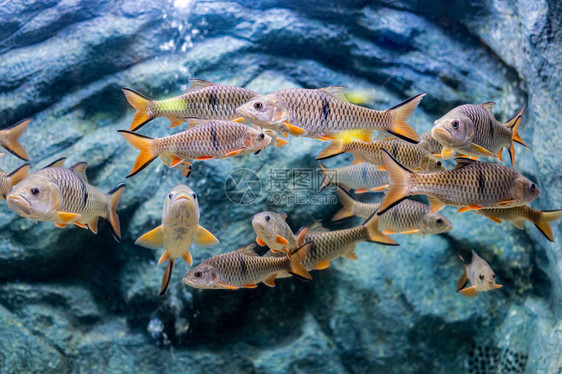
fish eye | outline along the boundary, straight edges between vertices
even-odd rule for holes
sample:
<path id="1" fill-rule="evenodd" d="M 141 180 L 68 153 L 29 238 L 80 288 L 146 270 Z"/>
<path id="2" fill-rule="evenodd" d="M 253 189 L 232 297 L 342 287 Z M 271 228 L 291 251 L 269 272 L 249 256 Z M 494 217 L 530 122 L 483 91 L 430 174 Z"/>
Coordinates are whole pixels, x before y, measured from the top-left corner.
<path id="1" fill-rule="evenodd" d="M 257 137 L 258 141 L 260 141 L 264 140 L 265 135 L 263 134 L 265 133 L 259 133 Z"/>
<path id="2" fill-rule="evenodd" d="M 441 218 L 437 218 L 436 221 L 437 224 L 442 224 L 443 223 L 443 219 Z"/>
<path id="3" fill-rule="evenodd" d="M 263 108 L 263 104 L 261 102 L 258 102 L 254 103 L 253 107 L 258 110 L 261 110 Z"/>
<path id="4" fill-rule="evenodd" d="M 192 196 L 195 201 L 197 198 L 197 194 L 195 193 L 193 193 Z"/>
<path id="5" fill-rule="evenodd" d="M 441 167 L 442 165 L 441 161 L 437 161 L 436 163 L 437 167 Z"/>
<path id="6" fill-rule="evenodd" d="M 167 196 L 171 199 L 173 198 L 173 193 L 171 193 Z"/>
<path id="7" fill-rule="evenodd" d="M 454 129 L 458 129 L 459 127 L 459 122 L 458 120 L 454 120 L 453 122 L 452 120 L 452 126 Z"/>
<path id="8" fill-rule="evenodd" d="M 484 280 L 484 275 L 482 274 L 479 276 L 480 280 Z"/>
<path id="9" fill-rule="evenodd" d="M 35 187 L 33 189 L 32 187 L 30 191 L 33 196 L 37 196 L 38 195 L 40 191 L 39 188 Z"/>
<path id="10" fill-rule="evenodd" d="M 198 278 L 202 277 L 202 272 L 198 271 L 199 272 L 195 272 L 194 275 L 197 279 Z"/>
<path id="11" fill-rule="evenodd" d="M 536 190 L 536 185 L 533 183 L 532 183 L 529 188 L 531 192 L 535 192 Z"/>
<path id="12" fill-rule="evenodd" d="M 496 274 L 493 274 L 492 277 L 495 281 L 496 278 Z"/>
<path id="13" fill-rule="evenodd" d="M 270 221 L 270 216 L 268 215 L 265 216 L 265 221 L 268 222 Z"/>

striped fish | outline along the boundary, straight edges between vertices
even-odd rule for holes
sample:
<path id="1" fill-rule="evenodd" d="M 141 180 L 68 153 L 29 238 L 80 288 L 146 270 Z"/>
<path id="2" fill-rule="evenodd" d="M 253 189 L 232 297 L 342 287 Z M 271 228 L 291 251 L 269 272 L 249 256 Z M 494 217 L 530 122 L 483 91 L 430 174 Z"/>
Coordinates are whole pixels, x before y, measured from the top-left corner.
<path id="1" fill-rule="evenodd" d="M 166 161 L 166 157 L 170 159 L 168 166 L 173 167 L 183 164 L 190 164 L 195 160 L 219 159 L 258 152 L 270 143 L 271 138 L 263 132 L 246 125 L 231 121 L 197 120 L 198 125 L 179 133 L 161 138 L 152 138 L 124 130 L 118 130 L 129 143 L 140 151 L 132 171 L 127 177 L 132 177 L 149 165 L 154 159 L 160 156 Z"/>
<path id="2" fill-rule="evenodd" d="M 380 216 L 379 227 L 383 234 L 393 234 L 397 233 L 406 234 L 437 234 L 447 232 L 452 229 L 452 223 L 444 216 L 437 212 L 431 213 L 428 205 L 413 200 L 407 199 L 401 202 L 390 209 L 384 214 Z M 337 221 L 355 216 L 366 218 L 370 217 L 380 207 L 380 203 L 364 203 L 354 200 L 352 196 L 342 188 L 338 186 L 338 196 L 340 201 L 343 206 L 341 210 L 337 212 L 331 221 Z"/>
<path id="3" fill-rule="evenodd" d="M 262 282 L 271 287 L 275 286 L 274 282 L 278 274 L 290 274 L 304 280 L 311 280 L 312 278 L 308 272 L 301 264 L 302 259 L 307 255 L 311 244 L 306 244 L 293 252 L 290 258 L 285 255 L 277 257 L 266 257 L 257 255 L 254 251 L 255 244 L 251 244 L 237 250 L 212 257 L 195 267 L 184 277 L 184 283 L 194 288 L 209 289 L 230 289 L 235 290 L 239 288 L 256 288 L 258 283 Z"/>
<path id="4" fill-rule="evenodd" d="M 0 130 L 0 145 L 10 152 L 24 161 L 28 161 L 28 156 L 25 150 L 21 144 L 20 144 L 18 139 L 27 128 L 31 120 L 32 119 L 24 119 L 9 127 L 4 129 Z"/>
<path id="5" fill-rule="evenodd" d="M 296 236 L 286 222 L 287 217 L 287 213 L 277 213 L 270 211 L 264 211 L 253 216 L 252 225 L 257 236 L 256 241 L 260 246 L 268 246 L 271 251 L 275 253 L 282 251 L 289 254 L 304 243 L 306 233 L 306 229 L 301 229 Z"/>
<path id="6" fill-rule="evenodd" d="M 507 207 L 523 205 L 535 200 L 540 195 L 540 190 L 536 184 L 512 169 L 498 164 L 486 163 L 463 158 L 455 158 L 457 164 L 454 169 L 435 173 L 419 174 L 413 172 L 403 166 L 384 149 L 384 161 L 391 180 L 391 188 L 383 200 L 377 214 L 382 214 L 406 198 L 413 195 L 428 195 L 431 207 L 431 212 L 435 212 L 447 205 L 460 207 L 460 212 L 472 209 Z"/>
<path id="7" fill-rule="evenodd" d="M 129 131 L 136 131 L 156 117 L 167 117 L 171 122 L 171 127 L 176 127 L 194 117 L 218 120 L 233 120 L 240 117 L 236 112 L 237 108 L 259 94 L 252 91 L 239 87 L 216 84 L 204 80 L 192 79 L 190 87 L 185 94 L 172 98 L 159 101 L 153 100 L 129 88 L 122 89 L 128 102 L 137 110 Z"/>
<path id="8" fill-rule="evenodd" d="M 346 88 L 342 86 L 333 86 L 320 89 L 287 89 L 254 98 L 238 108 L 238 112 L 247 120 L 257 125 L 283 133 L 289 132 L 293 135 L 310 137 L 322 140 L 335 140 L 334 135 L 344 131 L 356 129 L 363 130 L 364 140 L 370 139 L 370 135 L 373 130 L 385 131 L 409 141 L 418 143 L 419 138 L 415 130 L 406 123 L 406 120 L 413 112 L 425 94 L 420 94 L 410 98 L 392 108 L 382 111 L 378 111 L 353 104 L 346 99 L 344 93 Z"/>
<path id="9" fill-rule="evenodd" d="M 323 178 L 320 189 L 323 189 L 330 185 L 336 184 L 341 186 L 348 190 L 353 189 L 355 193 L 376 192 L 383 191 L 390 186 L 388 174 L 387 170 L 381 170 L 376 166 L 369 163 L 365 162 L 334 169 L 327 168 L 320 164 L 322 170 Z"/>
<path id="10" fill-rule="evenodd" d="M 29 169 L 29 164 L 26 163 L 10 173 L 5 173 L 0 168 L 0 200 L 4 200 L 13 187 L 27 176 Z"/>
<path id="11" fill-rule="evenodd" d="M 97 234 L 98 218 L 102 217 L 107 221 L 114 236 L 118 242 L 121 238 L 119 219 L 116 213 L 116 209 L 126 184 L 120 184 L 106 194 L 89 184 L 85 173 L 87 165 L 85 162 L 80 162 L 69 168 L 63 168 L 64 157 L 48 166 L 30 175 L 17 184 L 6 197 L 8 206 L 19 215 L 33 220 L 54 222 L 57 227 L 63 228 L 69 224 L 74 224 L 84 228 L 89 228 L 93 233 Z"/>

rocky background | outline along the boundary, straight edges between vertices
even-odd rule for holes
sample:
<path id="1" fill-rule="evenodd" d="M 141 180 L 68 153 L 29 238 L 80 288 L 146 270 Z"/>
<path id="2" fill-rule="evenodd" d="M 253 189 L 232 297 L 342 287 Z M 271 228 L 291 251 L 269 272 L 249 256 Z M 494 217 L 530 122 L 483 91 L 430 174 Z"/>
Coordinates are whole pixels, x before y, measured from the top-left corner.
<path id="1" fill-rule="evenodd" d="M 498 226 L 482 216 L 445 209 L 455 228 L 448 234 L 430 237 L 398 236 L 399 248 L 365 243 L 358 246 L 359 261 L 337 260 L 328 270 L 313 273 L 313 283 L 282 279 L 274 289 L 263 287 L 235 292 L 193 290 L 180 281 L 189 268 L 179 261 L 167 296 L 157 296 L 164 268 L 155 264 L 161 253 L 133 245 L 135 238 L 159 224 L 162 202 L 168 190 L 185 179 L 157 161 L 128 182 L 119 211 L 124 236 L 121 243 L 114 242 L 105 224 L 97 236 L 78 228 L 57 229 L 51 223 L 37 223 L 15 216 L 3 202 L 0 208 L 0 371 L 7 373 L 127 373 L 131 372 L 250 373 L 461 373 L 557 373 L 562 365 L 562 283 L 561 224 L 552 224 L 558 243 L 550 243 L 530 224 L 521 232 L 508 222 Z M 115 130 L 129 128 L 133 114 L 119 88 L 132 87 L 156 99 L 182 94 L 191 78 L 244 86 L 262 93 L 290 87 L 314 88 L 341 84 L 361 92 L 367 106 L 383 110 L 416 93 L 428 92 L 411 121 L 420 134 L 430 129 L 433 121 L 458 104 L 494 101 L 498 120 L 510 118 L 522 105 L 527 107 L 519 134 L 531 148 L 517 147 L 516 169 L 538 183 L 543 193 L 531 206 L 542 209 L 562 208 L 561 137 L 557 125 L 561 117 L 562 6 L 556 0 L 396 1 L 303 1 L 284 0 L 212 2 L 186 0 L 164 1 L 17 0 L 0 2 L 0 128 L 26 117 L 34 119 L 22 139 L 35 170 L 64 155 L 69 164 L 87 160 L 89 182 L 107 191 L 125 179 L 137 154 Z M 292 139 L 288 146 L 244 157 L 196 164 L 187 184 L 200 194 L 201 223 L 221 240 L 219 248 L 192 248 L 195 265 L 215 253 L 233 250 L 254 240 L 250 219 L 255 212 L 270 209 L 287 212 L 294 230 L 316 219 L 328 220 L 339 207 L 333 204 L 268 206 L 267 179 L 270 168 L 317 168 L 314 157 L 326 144 L 308 139 Z M 468 257 L 472 248 L 489 261 L 504 288 L 469 300 L 455 293 L 455 284 L 463 269 L 457 255 Z M 240 167 L 255 170 L 263 183 L 262 193 L 252 205 L 236 205 L 226 198 L 223 185 L 230 172 Z M 161 136 L 170 133 L 167 119 L 157 119 L 141 130 L 144 135 Z M 15 169 L 21 162 L 9 154 L 0 159 L 3 170 Z M 328 166 L 346 165 L 344 157 L 327 161 Z M 330 198 L 334 190 L 306 193 Z M 330 228 L 360 224 L 358 220 Z"/>

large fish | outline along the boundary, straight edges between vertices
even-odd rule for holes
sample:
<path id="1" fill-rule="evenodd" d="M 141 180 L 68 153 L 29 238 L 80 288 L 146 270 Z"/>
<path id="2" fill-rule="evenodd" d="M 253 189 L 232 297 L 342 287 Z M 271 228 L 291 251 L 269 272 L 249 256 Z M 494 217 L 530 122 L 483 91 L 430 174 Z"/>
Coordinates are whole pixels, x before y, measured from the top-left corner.
<path id="1" fill-rule="evenodd" d="M 290 258 L 286 255 L 265 257 L 257 255 L 254 251 L 255 244 L 251 244 L 237 250 L 212 257 L 193 268 L 184 278 L 184 283 L 194 288 L 211 289 L 224 289 L 255 288 L 260 281 L 271 287 L 275 286 L 274 281 L 279 274 L 290 274 L 304 280 L 313 279 L 300 262 L 307 256 L 310 247 L 308 243 L 293 251 Z"/>
<path id="2" fill-rule="evenodd" d="M 452 229 L 452 223 L 444 216 L 437 212 L 431 213 L 428 205 L 413 200 L 407 199 L 401 202 L 390 209 L 384 214 L 380 216 L 379 225 L 379 229 L 385 235 L 398 233 L 403 234 L 411 234 L 418 233 L 423 235 L 430 234 L 437 234 L 447 232 Z M 337 212 L 331 221 L 337 221 L 355 216 L 366 218 L 370 217 L 379 207 L 381 203 L 364 203 L 354 200 L 352 196 L 342 188 L 338 186 L 338 196 L 340 201 L 343 206 L 341 210 Z"/>
<path id="3" fill-rule="evenodd" d="M 48 166 L 30 175 L 17 184 L 6 197 L 8 206 L 19 215 L 33 220 L 54 222 L 57 227 L 63 228 L 69 224 L 74 224 L 84 228 L 88 228 L 97 235 L 98 218 L 102 217 L 107 221 L 114 237 L 118 242 L 121 238 L 119 219 L 116 213 L 116 209 L 126 184 L 120 184 L 106 194 L 89 184 L 85 173 L 87 165 L 85 162 L 79 162 L 69 168 L 62 167 L 65 159 L 61 158 Z"/>
<path id="4" fill-rule="evenodd" d="M 424 148 L 412 143 L 396 138 L 389 138 L 382 140 L 377 140 L 369 143 L 360 140 L 342 141 L 341 140 L 333 142 L 318 155 L 317 160 L 324 160 L 341 154 L 347 152 L 352 153 L 354 157 L 354 163 L 368 162 L 374 165 L 379 165 L 381 169 L 385 169 L 382 157 L 382 148 L 387 149 L 397 160 L 410 169 L 422 172 L 432 172 L 444 170 L 442 162 Z"/>
<path id="5" fill-rule="evenodd" d="M 135 244 L 152 249 L 164 248 L 164 252 L 160 258 L 158 265 L 165 261 L 169 262 L 163 278 L 160 295 L 163 295 L 167 290 L 176 258 L 183 258 L 191 267 L 192 261 L 192 257 L 190 253 L 190 249 L 192 242 L 205 247 L 217 245 L 219 242 L 208 230 L 199 225 L 200 213 L 197 196 L 195 192 L 185 185 L 180 184 L 170 190 L 164 201 L 162 213 L 162 224 L 154 229 L 146 233 L 136 240 Z"/>
<path id="6" fill-rule="evenodd" d="M 426 132 L 421 135 L 421 139 L 418 145 L 424 148 L 435 156 L 438 157 L 442 157 L 442 153 L 443 145 L 433 138 L 431 129 L 430 131 Z"/>
<path id="7" fill-rule="evenodd" d="M 29 164 L 26 163 L 10 173 L 5 173 L 0 168 L 0 200 L 4 200 L 13 187 L 27 176 L 29 169 Z"/>
<path id="8" fill-rule="evenodd" d="M 473 249 L 472 254 L 472 260 L 470 264 L 466 264 L 462 256 L 459 256 L 464 266 L 464 270 L 463 274 L 459 279 L 457 283 L 457 292 L 459 292 L 465 296 L 474 296 L 479 292 L 486 292 L 492 289 L 501 288 L 501 285 L 496 284 L 496 275 L 485 260 L 483 260 Z M 471 285 L 470 287 L 466 287 L 470 280 Z"/>
<path id="9" fill-rule="evenodd" d="M 406 198 L 413 195 L 428 195 L 432 212 L 438 211 L 446 205 L 460 207 L 460 212 L 472 209 L 507 207 L 523 205 L 535 200 L 540 195 L 540 189 L 536 184 L 512 169 L 502 165 L 476 161 L 464 158 L 454 158 L 457 163 L 455 169 L 434 173 L 422 174 L 414 173 L 399 163 L 384 149 L 383 158 L 391 180 L 391 188 L 383 200 L 377 214 L 382 214 Z"/>
<path id="10" fill-rule="evenodd" d="M 260 246 L 268 246 L 271 251 L 275 253 L 282 251 L 289 254 L 294 250 L 302 245 L 306 236 L 306 228 L 301 229 L 296 236 L 286 222 L 287 217 L 287 213 L 277 213 L 270 211 L 264 211 L 253 216 L 252 225 L 257 236 L 256 241 Z"/>
<path id="11" fill-rule="evenodd" d="M 457 155 L 465 155 L 471 157 L 495 156 L 502 160 L 501 155 L 504 147 L 509 150 L 512 166 L 515 159 L 515 152 L 513 142 L 517 142 L 525 146 L 518 133 L 523 107 L 514 117 L 504 124 L 496 120 L 492 112 L 493 102 L 488 102 L 481 105 L 466 104 L 456 107 L 435 122 L 432 131 L 433 138 L 443 145 L 442 154 L 443 159 L 452 158 L 451 150 L 455 151 Z"/>
<path id="12" fill-rule="evenodd" d="M 522 229 L 524 228 L 524 221 L 527 220 L 533 223 L 547 239 L 553 242 L 555 241 L 552 230 L 549 223 L 562 218 L 562 210 L 548 210 L 540 211 L 532 208 L 526 205 L 509 208 L 483 209 L 474 212 L 489 218 L 496 223 L 501 223 L 502 220 L 511 221 L 517 228 Z"/>
<path id="13" fill-rule="evenodd" d="M 9 127 L 4 129 L 0 130 L 0 145 L 13 154 L 23 160 L 28 161 L 28 156 L 25 150 L 21 144 L 20 144 L 18 139 L 27 128 L 31 120 L 32 119 L 24 119 Z"/>
<path id="14" fill-rule="evenodd" d="M 334 169 L 327 168 L 320 164 L 323 176 L 322 183 L 320 188 L 321 190 L 330 185 L 339 185 L 347 189 L 354 189 L 355 193 L 376 192 L 383 191 L 390 186 L 388 172 L 385 170 L 381 170 L 376 166 L 370 163 L 365 162 Z"/>
<path id="15" fill-rule="evenodd" d="M 129 143 L 140 151 L 132 171 L 127 177 L 132 177 L 146 167 L 156 158 L 160 156 L 167 156 L 170 160 L 170 168 L 182 164 L 190 164 L 195 160 L 219 159 L 258 152 L 270 143 L 271 138 L 263 132 L 246 125 L 231 121 L 201 120 L 201 124 L 179 133 L 161 138 L 152 138 L 124 130 L 118 130 Z"/>
<path id="16" fill-rule="evenodd" d="M 241 117 L 236 112 L 237 108 L 259 94 L 249 90 L 238 87 L 217 84 L 197 79 L 192 79 L 190 87 L 185 94 L 172 98 L 159 101 L 153 100 L 131 89 L 123 88 L 125 96 L 129 103 L 137 110 L 130 128 L 131 131 L 136 131 L 156 117 L 167 117 L 171 122 L 171 127 L 179 126 L 193 117 L 220 120 L 233 120 Z"/>
<path id="17" fill-rule="evenodd" d="M 353 104 L 347 101 L 344 95 L 345 87 L 341 86 L 333 86 L 320 89 L 287 89 L 254 98 L 238 108 L 238 112 L 248 121 L 265 128 L 269 128 L 282 133 L 288 132 L 296 136 L 304 136 L 326 140 L 333 140 L 335 134 L 348 130 L 356 129 L 363 130 L 364 140 L 369 139 L 372 130 L 382 130 L 412 142 L 418 142 L 419 138 L 415 130 L 406 123 L 406 119 L 411 115 L 425 94 L 420 94 L 412 97 L 390 109 L 383 111 L 378 111 Z"/>

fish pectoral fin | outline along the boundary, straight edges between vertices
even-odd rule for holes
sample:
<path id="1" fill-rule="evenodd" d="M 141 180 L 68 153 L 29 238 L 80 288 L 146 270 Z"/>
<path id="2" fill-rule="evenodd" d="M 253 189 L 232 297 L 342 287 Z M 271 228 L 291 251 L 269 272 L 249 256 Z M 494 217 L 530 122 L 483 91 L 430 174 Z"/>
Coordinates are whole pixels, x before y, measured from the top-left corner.
<path id="1" fill-rule="evenodd" d="M 266 278 L 263 283 L 270 287 L 275 287 L 275 281 L 277 274 L 274 273 Z"/>
<path id="2" fill-rule="evenodd" d="M 246 284 L 245 283 L 244 288 L 256 288 L 258 287 L 257 284 L 253 283 L 249 283 L 251 284 Z"/>
<path id="3" fill-rule="evenodd" d="M 434 197 L 430 196 L 428 196 L 428 198 L 430 205 L 430 213 L 434 213 L 439 211 L 443 209 L 446 206 L 441 201 Z"/>
<path id="4" fill-rule="evenodd" d="M 160 296 L 164 295 L 168 288 L 170 283 L 171 277 L 172 272 L 174 267 L 175 262 L 172 258 L 169 262 L 167 267 L 164 273 L 161 286 Z"/>
<path id="5" fill-rule="evenodd" d="M 279 148 L 289 143 L 288 142 L 288 141 L 284 139 L 279 138 L 277 139 L 276 140 L 276 148 Z"/>
<path id="6" fill-rule="evenodd" d="M 288 134 L 284 132 L 281 132 L 281 133 L 284 137 L 288 137 Z"/>
<path id="7" fill-rule="evenodd" d="M 396 234 L 397 232 L 393 230 L 383 230 L 382 233 L 386 235 L 392 234 Z"/>
<path id="8" fill-rule="evenodd" d="M 233 286 L 226 284 L 223 282 L 218 282 L 217 284 L 222 287 L 226 289 L 234 290 L 238 290 L 239 288 L 240 287 Z"/>
<path id="9" fill-rule="evenodd" d="M 55 223 L 56 227 L 60 228 L 64 228 L 68 225 L 67 224 Z"/>
<path id="10" fill-rule="evenodd" d="M 135 244 L 141 246 L 152 249 L 157 249 L 162 247 L 164 242 L 164 229 L 162 225 L 161 225 L 144 234 L 135 241 Z"/>
<path id="11" fill-rule="evenodd" d="M 473 210 L 479 210 L 483 208 L 481 205 L 468 205 L 468 209 L 469 208 Z"/>
<path id="12" fill-rule="evenodd" d="M 80 214 L 65 212 L 58 212 L 57 214 L 57 218 L 65 223 L 73 223 L 82 217 L 81 216 Z"/>
<path id="13" fill-rule="evenodd" d="M 276 235 L 276 242 L 283 245 L 287 245 L 288 244 L 288 240 L 283 237 L 279 235 Z"/>
<path id="14" fill-rule="evenodd" d="M 194 239 L 195 243 L 201 246 L 207 247 L 212 246 L 219 244 L 219 240 L 211 233 L 206 229 L 199 225 L 195 232 L 194 237 Z"/>
<path id="15" fill-rule="evenodd" d="M 497 202 L 497 204 L 501 206 L 513 204 L 511 203 L 515 202 L 515 200 L 514 198 L 509 198 L 511 199 L 502 200 Z"/>
<path id="16" fill-rule="evenodd" d="M 84 229 L 88 229 L 88 226 L 84 224 L 78 222 L 74 222 L 75 225 L 79 227 Z"/>
<path id="17" fill-rule="evenodd" d="M 212 159 L 215 157 L 213 156 L 202 156 L 196 159 L 200 161 L 205 160 Z"/>
<path id="18" fill-rule="evenodd" d="M 399 233 L 401 234 L 405 234 L 405 235 L 418 233 L 422 230 L 420 229 L 411 229 L 413 230 L 409 230 L 401 232 Z"/>
<path id="19" fill-rule="evenodd" d="M 498 284 L 495 284 L 493 288 L 495 289 L 500 288 L 504 287 L 503 286 Z"/>
<path id="20" fill-rule="evenodd" d="M 360 194 L 367 193 L 368 191 L 367 189 L 363 188 L 359 189 L 356 189 L 355 192 L 356 194 Z"/>
<path id="21" fill-rule="evenodd" d="M 324 260 L 324 261 L 319 262 L 314 269 L 317 270 L 322 270 L 327 268 L 330 267 L 330 262 L 328 260 Z"/>
<path id="22" fill-rule="evenodd" d="M 376 168 L 376 170 L 378 170 L 382 171 L 386 170 L 386 169 L 385 165 L 377 165 Z"/>
<path id="23" fill-rule="evenodd" d="M 359 258 L 356 254 L 354 250 L 348 252 L 343 256 L 345 257 L 352 260 L 358 260 Z"/>
<path id="24" fill-rule="evenodd" d="M 185 122 L 181 120 L 176 118 L 168 117 L 171 123 L 169 127 L 170 128 L 178 127 L 184 123 Z M 191 125 L 191 124 L 192 123 L 188 124 Z"/>
<path id="25" fill-rule="evenodd" d="M 443 146 L 441 153 L 441 157 L 444 159 L 450 159 L 454 157 L 453 151 L 451 149 L 444 147 Z"/>
<path id="26" fill-rule="evenodd" d="M 496 223 L 501 224 L 502 222 L 502 220 L 496 217 L 492 217 L 488 216 L 489 219 Z"/>
<path id="27" fill-rule="evenodd" d="M 256 237 L 256 240 L 257 244 L 263 247 L 264 246 L 266 246 L 266 244 L 260 237 Z"/>
<path id="28" fill-rule="evenodd" d="M 459 209 L 458 207 L 457 213 L 462 213 L 470 210 L 470 208 L 468 207 L 460 207 Z"/>
<path id="29" fill-rule="evenodd" d="M 232 120 L 232 121 L 240 123 L 244 122 L 244 117 L 238 117 L 240 118 L 236 118 Z"/>
<path id="30" fill-rule="evenodd" d="M 483 147 L 478 145 L 474 143 L 473 142 L 470 146 L 471 151 L 472 151 L 485 154 L 487 156 L 495 156 L 495 155 Z"/>
<path id="31" fill-rule="evenodd" d="M 465 288 L 458 291 L 460 293 L 464 296 L 470 297 L 474 297 L 479 292 L 476 290 L 476 286 L 470 286 L 472 287 Z"/>
<path id="32" fill-rule="evenodd" d="M 465 270 L 459 279 L 458 279 L 456 287 L 456 291 L 458 292 L 464 288 L 467 284 L 469 280 L 466 274 L 466 272 Z"/>
<path id="33" fill-rule="evenodd" d="M 511 222 L 519 229 L 522 230 L 524 229 L 524 220 L 515 220 Z"/>
<path id="34" fill-rule="evenodd" d="M 225 155 L 228 157 L 230 157 L 235 156 L 240 154 L 246 150 L 246 147 L 243 147 L 229 152 Z"/>
<path id="35" fill-rule="evenodd" d="M 286 121 L 282 123 L 287 127 L 287 128 L 290 134 L 296 136 L 301 136 L 306 134 L 307 133 L 306 130 L 305 130 L 301 128 L 290 124 L 290 123 Z"/>
<path id="36" fill-rule="evenodd" d="M 173 168 L 174 167 L 179 165 L 182 164 L 183 160 L 183 159 L 180 158 L 175 156 L 170 155 L 167 157 L 169 157 L 171 161 L 169 166 Z"/>
<path id="37" fill-rule="evenodd" d="M 158 265 L 160 265 L 164 262 L 168 260 L 170 260 L 170 256 L 168 252 L 166 251 L 164 251 L 160 258 L 158 262 Z"/>
<path id="38" fill-rule="evenodd" d="M 190 266 L 192 265 L 192 257 L 188 249 L 187 251 L 182 257 L 186 263 Z"/>

